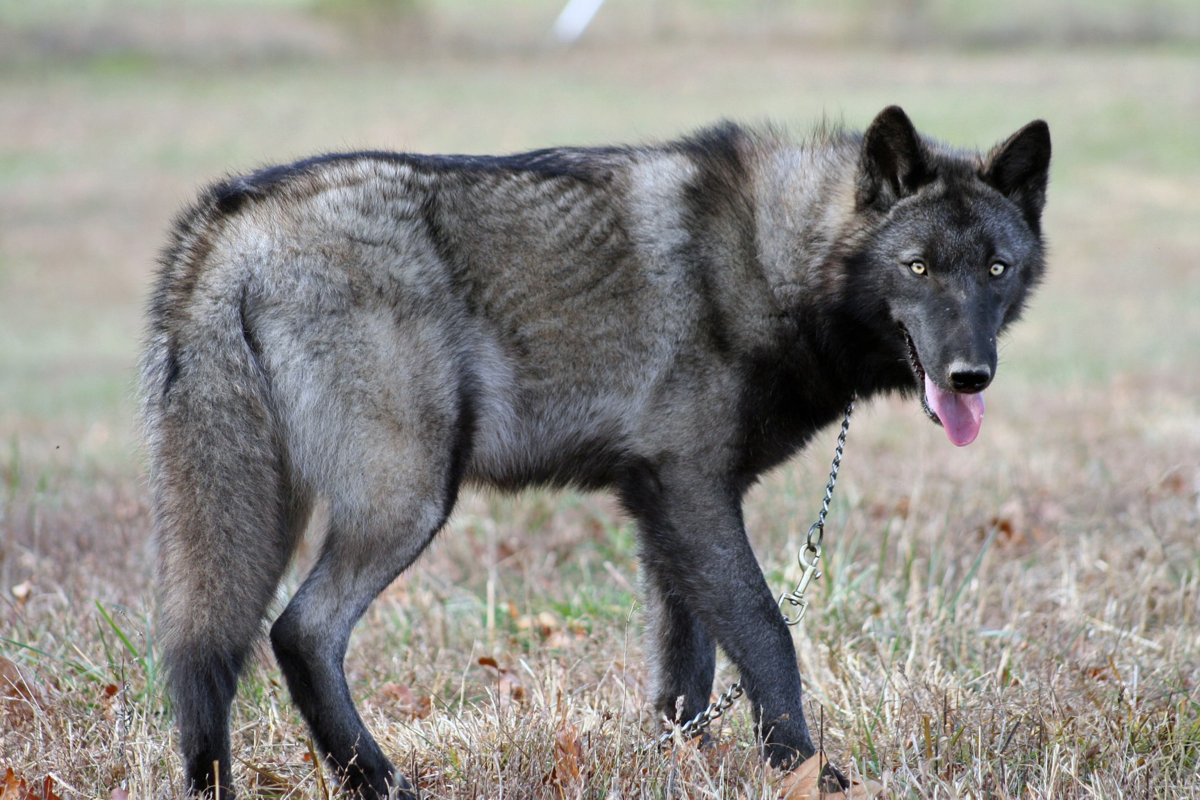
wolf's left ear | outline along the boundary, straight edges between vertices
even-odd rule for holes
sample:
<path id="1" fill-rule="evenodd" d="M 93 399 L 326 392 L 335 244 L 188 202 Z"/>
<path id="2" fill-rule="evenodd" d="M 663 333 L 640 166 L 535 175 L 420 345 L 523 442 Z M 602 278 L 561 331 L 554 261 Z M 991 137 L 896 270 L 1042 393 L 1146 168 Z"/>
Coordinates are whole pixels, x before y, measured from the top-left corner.
<path id="1" fill-rule="evenodd" d="M 859 209 L 873 206 L 884 211 L 901 198 L 913 193 L 929 179 L 925 149 L 910 119 L 899 106 L 890 106 L 878 114 L 864 134 L 857 177 L 856 199 Z"/>
<path id="2" fill-rule="evenodd" d="M 991 151 L 985 159 L 982 176 L 985 181 L 1015 202 L 1022 211 L 1029 225 L 1036 231 L 1040 231 L 1040 219 L 1045 200 L 1051 154 L 1051 144 L 1049 128 L 1045 121 L 1037 120 L 1025 126 Z"/>

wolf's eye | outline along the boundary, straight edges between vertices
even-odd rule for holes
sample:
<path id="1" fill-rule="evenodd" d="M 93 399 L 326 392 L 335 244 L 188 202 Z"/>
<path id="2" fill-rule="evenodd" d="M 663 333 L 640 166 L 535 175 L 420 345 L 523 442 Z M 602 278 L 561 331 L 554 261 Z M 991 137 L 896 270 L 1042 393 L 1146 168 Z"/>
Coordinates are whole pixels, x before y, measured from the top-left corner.
<path id="1" fill-rule="evenodd" d="M 927 269 L 926 264 L 922 261 L 918 259 L 911 262 L 908 265 L 913 274 L 918 275 L 924 275 Z"/>
<path id="2" fill-rule="evenodd" d="M 996 262 L 991 265 L 989 272 L 992 277 L 998 277 L 1005 273 L 1008 266 L 1000 262 Z"/>

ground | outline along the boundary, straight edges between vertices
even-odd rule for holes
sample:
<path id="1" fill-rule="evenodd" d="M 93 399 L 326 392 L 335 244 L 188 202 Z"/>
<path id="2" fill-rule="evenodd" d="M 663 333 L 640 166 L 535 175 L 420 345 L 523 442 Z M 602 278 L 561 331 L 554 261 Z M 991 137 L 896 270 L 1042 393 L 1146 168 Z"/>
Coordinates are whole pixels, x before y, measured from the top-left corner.
<path id="1" fill-rule="evenodd" d="M 354 55 L 302 22 L 276 55 L 256 60 L 97 52 L 0 63 L 0 658 L 0 676 L 21 674 L 3 702 L 0 766 L 63 797 L 178 794 L 182 772 L 154 661 L 154 609 L 144 467 L 133 420 L 135 360 L 153 263 L 174 210 L 220 174 L 329 150 L 362 148 L 474 153 L 670 137 L 722 117 L 775 121 L 801 131 L 825 117 L 862 127 L 885 104 L 902 104 L 921 130 L 958 145 L 987 147 L 1033 118 L 1048 119 L 1056 148 L 1045 227 L 1051 251 L 1048 282 L 1005 346 L 980 440 L 958 451 L 912 402 L 876 401 L 856 415 L 829 524 L 826 570 L 796 638 L 810 717 L 834 762 L 883 782 L 892 797 L 1018 796 L 1187 797 L 1200 793 L 1200 174 L 1200 59 L 1194 45 L 992 49 L 808 44 L 781 38 L 613 37 L 566 52 L 523 46 L 486 50 L 472 44 Z M 433 797 L 777 797 L 781 778 L 758 765 L 744 703 L 722 724 L 717 748 L 642 752 L 654 727 L 640 647 L 633 530 L 608 497 L 534 492 L 517 498 L 468 495 L 430 552 L 375 603 L 357 630 L 347 662 L 352 688 L 383 747 Z M 331 790 L 266 650 L 245 676 L 234 712 L 237 781 L 269 796 L 325 797 Z M 835 430 L 752 491 L 746 519 L 769 582 L 783 590 L 799 576 L 793 556 L 819 505 Z M 723 661 L 718 690 L 737 678 Z"/>

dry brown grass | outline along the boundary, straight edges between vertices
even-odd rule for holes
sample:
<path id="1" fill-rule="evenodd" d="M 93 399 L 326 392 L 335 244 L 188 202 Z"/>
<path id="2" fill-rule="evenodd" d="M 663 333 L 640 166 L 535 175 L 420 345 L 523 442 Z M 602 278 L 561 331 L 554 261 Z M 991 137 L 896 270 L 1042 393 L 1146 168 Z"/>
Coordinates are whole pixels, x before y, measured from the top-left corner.
<path id="1" fill-rule="evenodd" d="M 1050 119 L 1057 153 L 1048 221 L 1053 276 L 1006 349 L 981 440 L 959 452 L 909 404 L 878 402 L 856 417 L 831 523 L 828 568 L 798 642 L 810 716 L 834 761 L 882 779 L 893 797 L 1190 797 L 1200 794 L 1200 219 L 1193 52 L 875 53 L 675 44 L 482 58 L 442 54 L 400 63 L 336 60 L 230 69 L 173 64 L 92 62 L 0 74 L 0 655 L 24 669 L 31 698 L 4 701 L 0 764 L 36 783 L 49 774 L 60 796 L 103 796 L 124 785 L 137 797 L 177 795 L 181 779 L 170 720 L 155 677 L 148 527 L 129 400 L 141 301 L 169 213 L 201 182 L 228 169 L 348 146 L 481 151 L 672 134 L 722 115 L 808 121 L 827 111 L 859 125 L 886 102 L 901 101 L 921 127 L 957 142 L 986 144 L 1036 115 Z M 357 631 L 346 666 L 364 714 L 386 750 L 434 797 L 773 797 L 780 783 L 758 765 L 744 707 L 725 722 L 717 749 L 640 752 L 652 728 L 639 643 L 633 532 L 605 497 L 534 494 L 516 498 L 469 496 L 430 553 L 378 600 Z M 331 778 L 312 762 L 305 732 L 266 654 L 247 673 L 234 711 L 238 782 L 270 797 L 325 797 Z M 753 492 L 746 515 L 769 580 L 781 587 L 797 577 L 792 555 L 819 502 L 833 431 Z M 737 678 L 722 666 L 720 687 Z"/>

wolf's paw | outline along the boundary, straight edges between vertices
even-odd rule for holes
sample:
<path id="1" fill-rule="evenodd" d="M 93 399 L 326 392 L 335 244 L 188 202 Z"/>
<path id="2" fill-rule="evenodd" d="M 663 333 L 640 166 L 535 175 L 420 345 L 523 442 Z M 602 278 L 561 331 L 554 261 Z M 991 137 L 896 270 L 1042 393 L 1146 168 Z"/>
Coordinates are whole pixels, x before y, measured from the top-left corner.
<path id="1" fill-rule="evenodd" d="M 816 754 L 793 766 L 792 771 L 781 778 L 778 784 L 779 800 L 816 800 L 821 797 L 830 800 L 878 800 L 886 796 L 882 786 L 872 781 L 849 780 L 826 760 L 823 754 Z"/>
<path id="2" fill-rule="evenodd" d="M 818 781 L 819 791 L 826 794 L 838 792 L 844 792 L 850 788 L 851 784 L 842 772 L 826 761 L 823 766 Z"/>
<path id="3" fill-rule="evenodd" d="M 419 795 L 413 784 L 409 782 L 403 774 L 397 770 L 393 769 L 391 775 L 389 790 L 386 800 L 419 800 Z"/>

